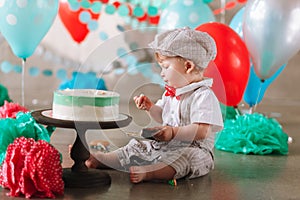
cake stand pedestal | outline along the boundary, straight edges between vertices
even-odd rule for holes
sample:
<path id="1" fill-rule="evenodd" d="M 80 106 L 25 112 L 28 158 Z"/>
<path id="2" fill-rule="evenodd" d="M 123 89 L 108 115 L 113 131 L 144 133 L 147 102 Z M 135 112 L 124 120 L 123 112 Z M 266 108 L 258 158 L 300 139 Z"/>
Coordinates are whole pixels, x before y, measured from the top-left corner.
<path id="1" fill-rule="evenodd" d="M 113 129 L 128 126 L 132 120 L 132 117 L 125 114 L 120 114 L 118 118 L 114 121 L 77 121 L 57 119 L 52 117 L 52 109 L 45 109 L 43 110 L 37 110 L 31 112 L 32 117 L 39 123 L 52 126 L 63 128 L 71 128 L 76 130 L 76 139 L 72 147 L 70 155 L 71 159 L 75 162 L 71 168 L 64 168 L 63 175 L 63 179 L 66 187 L 73 188 L 86 188 L 97 187 L 106 185 L 110 185 L 111 181 L 109 174 L 98 169 L 90 169 L 85 165 L 85 161 L 90 157 L 90 153 L 88 149 L 89 148 L 87 144 L 85 134 L 88 129 Z"/>

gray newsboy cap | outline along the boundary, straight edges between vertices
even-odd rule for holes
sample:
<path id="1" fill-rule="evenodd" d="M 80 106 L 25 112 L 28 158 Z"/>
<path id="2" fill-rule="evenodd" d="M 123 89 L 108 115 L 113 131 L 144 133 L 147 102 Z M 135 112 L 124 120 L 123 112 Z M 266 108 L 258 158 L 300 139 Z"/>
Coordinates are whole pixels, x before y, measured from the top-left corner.
<path id="1" fill-rule="evenodd" d="M 189 27 L 180 28 L 166 31 L 167 32 L 160 33 L 156 35 L 154 41 L 148 45 L 156 52 L 164 56 L 172 57 L 177 56 L 193 61 L 198 67 L 202 68 L 206 68 L 211 60 L 214 60 L 216 56 L 216 45 L 214 39 L 207 33 L 191 29 Z"/>

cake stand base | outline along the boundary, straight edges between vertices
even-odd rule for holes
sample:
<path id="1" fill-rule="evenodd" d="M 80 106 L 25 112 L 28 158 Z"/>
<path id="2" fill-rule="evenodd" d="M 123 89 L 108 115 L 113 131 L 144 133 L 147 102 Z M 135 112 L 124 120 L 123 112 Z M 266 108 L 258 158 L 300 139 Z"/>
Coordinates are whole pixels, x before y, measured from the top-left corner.
<path id="1" fill-rule="evenodd" d="M 88 169 L 88 171 L 82 172 L 74 171 L 73 172 L 71 168 L 64 168 L 63 171 L 63 178 L 65 185 L 65 187 L 70 188 L 91 188 L 107 186 L 111 184 L 111 178 L 108 173 L 102 171 L 98 169 Z"/>
<path id="2" fill-rule="evenodd" d="M 131 121 L 132 117 L 124 114 L 120 114 L 119 118 L 113 121 L 77 121 L 57 119 L 52 117 L 52 110 L 47 109 L 45 110 L 39 110 L 31 112 L 32 117 L 39 123 L 52 126 L 63 128 L 71 128 L 76 130 L 76 138 L 71 150 L 70 155 L 71 159 L 75 162 L 71 168 L 65 168 L 63 172 L 63 179 L 66 187 L 71 188 L 89 188 L 107 185 L 110 185 L 111 181 L 109 174 L 98 169 L 90 169 L 85 165 L 85 161 L 90 157 L 89 147 L 86 141 L 86 137 L 85 135 L 88 129 L 111 129 L 123 127 L 128 125 Z"/>

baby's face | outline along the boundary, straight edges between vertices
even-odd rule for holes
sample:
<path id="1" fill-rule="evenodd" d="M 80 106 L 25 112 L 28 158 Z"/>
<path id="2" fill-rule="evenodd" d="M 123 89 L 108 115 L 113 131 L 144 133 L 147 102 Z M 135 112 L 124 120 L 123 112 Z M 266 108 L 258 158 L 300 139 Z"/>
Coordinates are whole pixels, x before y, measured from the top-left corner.
<path id="1" fill-rule="evenodd" d="M 159 64 L 161 68 L 161 72 L 160 74 L 166 84 L 175 88 L 179 88 L 188 85 L 191 81 L 188 73 L 186 73 L 185 62 L 187 61 L 182 58 L 178 57 L 170 57 L 160 56 L 158 60 L 158 64 Z"/>

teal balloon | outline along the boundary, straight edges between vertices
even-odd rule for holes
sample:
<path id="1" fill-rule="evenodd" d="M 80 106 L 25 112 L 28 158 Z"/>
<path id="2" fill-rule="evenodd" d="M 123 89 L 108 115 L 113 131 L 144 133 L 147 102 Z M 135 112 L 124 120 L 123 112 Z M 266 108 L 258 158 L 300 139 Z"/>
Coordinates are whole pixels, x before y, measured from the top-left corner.
<path id="1" fill-rule="evenodd" d="M 281 66 L 272 76 L 264 81 L 263 81 L 256 75 L 253 64 L 250 69 L 250 74 L 248 82 L 243 98 L 246 103 L 251 107 L 261 102 L 265 93 L 265 92 L 269 86 L 278 76 L 283 70 L 284 69 L 286 65 Z"/>
<path id="2" fill-rule="evenodd" d="M 233 17 L 230 22 L 229 26 L 242 38 L 243 38 L 243 20 L 244 12 L 245 8 L 243 6 Z"/>
<path id="3" fill-rule="evenodd" d="M 20 58 L 25 59 L 32 55 L 40 42 L 46 34 L 53 23 L 58 11 L 59 0 L 2 0 L 0 4 L 0 31 L 9 44 L 12 49 L 13 53 Z"/>
<path id="4" fill-rule="evenodd" d="M 215 17 L 212 11 L 208 5 L 201 0 L 172 0 L 174 1 L 170 1 L 169 5 L 164 9 L 160 17 L 160 22 L 159 20 L 158 28 L 162 30 L 168 30 L 176 28 L 186 27 L 187 26 L 191 28 L 196 28 L 200 25 L 205 23 L 215 21 Z"/>

